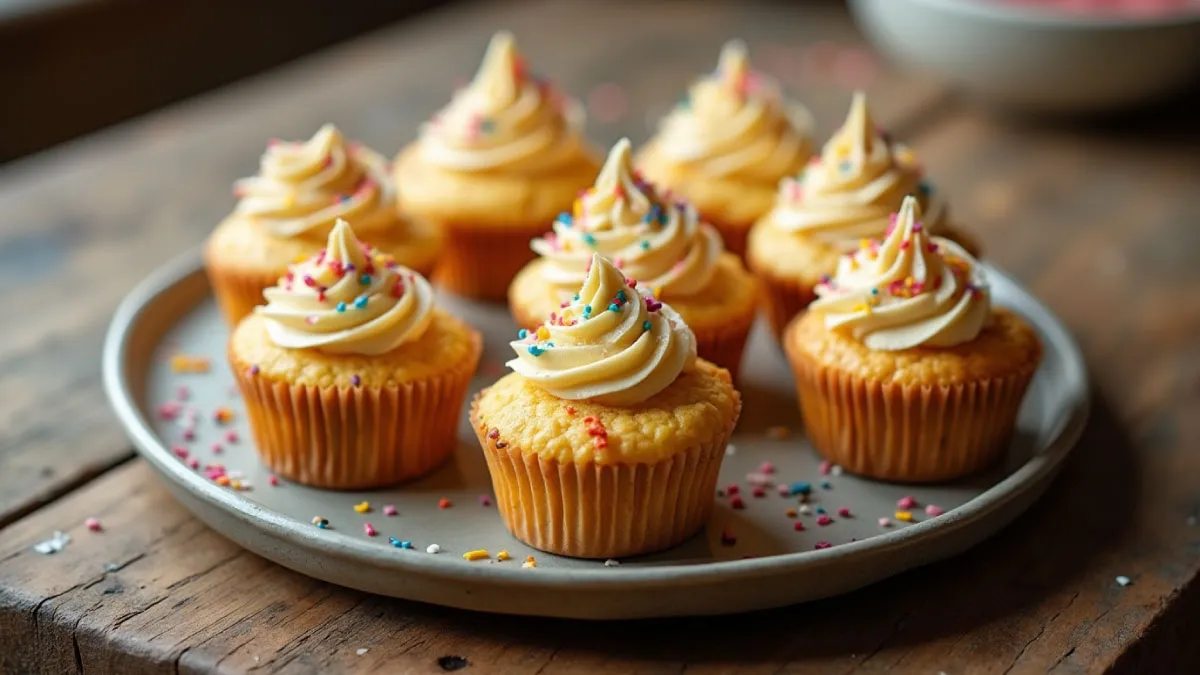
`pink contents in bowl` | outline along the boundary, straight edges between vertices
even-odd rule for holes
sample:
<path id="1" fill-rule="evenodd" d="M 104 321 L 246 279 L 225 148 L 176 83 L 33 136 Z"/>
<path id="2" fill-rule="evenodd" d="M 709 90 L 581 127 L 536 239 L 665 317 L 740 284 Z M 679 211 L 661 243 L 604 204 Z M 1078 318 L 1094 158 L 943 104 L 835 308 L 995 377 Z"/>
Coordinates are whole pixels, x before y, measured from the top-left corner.
<path id="1" fill-rule="evenodd" d="M 1017 5 L 1028 7 L 1044 8 L 1053 11 L 1059 11 L 1079 15 L 1102 15 L 1112 17 L 1126 16 L 1131 17 L 1144 17 L 1151 16 L 1162 17 L 1174 14 L 1191 14 L 1200 11 L 1200 0 L 991 0 L 998 4 Z"/>

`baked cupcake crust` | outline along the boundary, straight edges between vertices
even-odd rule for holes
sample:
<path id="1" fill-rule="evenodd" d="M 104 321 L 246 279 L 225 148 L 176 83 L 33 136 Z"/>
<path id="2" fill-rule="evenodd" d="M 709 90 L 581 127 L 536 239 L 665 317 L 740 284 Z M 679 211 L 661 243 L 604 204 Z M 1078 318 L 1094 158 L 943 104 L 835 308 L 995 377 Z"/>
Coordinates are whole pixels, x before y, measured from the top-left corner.
<path id="1" fill-rule="evenodd" d="M 601 465 L 651 464 L 666 460 L 681 452 L 728 438 L 740 414 L 741 400 L 727 371 L 703 360 L 697 360 L 695 369 L 682 374 L 667 388 L 636 406 L 618 408 L 581 401 L 568 401 L 556 398 L 513 372 L 477 395 L 472 422 L 483 439 L 492 434 L 511 448 L 518 448 L 524 455 L 561 463 L 593 463 Z M 605 443 L 597 443 L 597 429 L 604 429 Z"/>
<path id="2" fill-rule="evenodd" d="M 576 161 L 544 172 L 507 172 L 503 170 L 465 172 L 444 168 L 421 161 L 419 144 L 413 143 L 401 151 L 395 162 L 394 175 L 398 187 L 401 209 L 415 218 L 452 224 L 460 228 L 491 229 L 526 228 L 535 223 L 540 230 L 549 229 L 549 223 L 563 210 L 569 209 L 579 190 L 590 185 L 600 167 L 599 158 L 587 152 L 581 152 Z"/>
<path id="3" fill-rule="evenodd" d="M 316 349 L 290 349 L 276 346 L 268 335 L 264 319 L 256 314 L 249 315 L 239 323 L 230 337 L 229 350 L 231 361 L 238 367 L 255 369 L 254 375 L 257 379 L 318 388 L 399 387 L 437 377 L 449 371 L 459 371 L 465 367 L 473 372 L 482 348 L 482 338 L 476 331 L 446 312 L 435 308 L 429 325 L 418 338 L 382 355 L 364 356 L 349 354 L 326 354 Z"/>

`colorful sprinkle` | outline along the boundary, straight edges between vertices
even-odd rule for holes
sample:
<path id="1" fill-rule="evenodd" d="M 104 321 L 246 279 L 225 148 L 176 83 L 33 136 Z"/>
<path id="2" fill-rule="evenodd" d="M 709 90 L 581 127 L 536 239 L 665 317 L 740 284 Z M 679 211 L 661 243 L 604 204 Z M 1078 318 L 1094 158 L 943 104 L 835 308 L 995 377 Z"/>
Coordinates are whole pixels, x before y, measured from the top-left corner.
<path id="1" fill-rule="evenodd" d="M 823 514 L 818 517 L 816 522 L 820 526 L 826 526 L 831 524 L 834 522 L 833 518 L 825 514 Z"/>
<path id="2" fill-rule="evenodd" d="M 502 550 L 497 553 L 496 558 L 497 562 L 503 562 L 511 559 L 511 554 L 506 550 Z"/>
<path id="3" fill-rule="evenodd" d="M 405 540 L 400 540 L 393 537 L 389 537 L 390 544 L 397 548 L 409 550 L 413 549 L 413 545 L 411 541 Z"/>
<path id="4" fill-rule="evenodd" d="M 745 505 L 744 501 L 741 497 L 737 496 L 733 496 L 730 500 L 730 504 L 731 508 L 739 510 L 744 509 Z"/>
<path id="5" fill-rule="evenodd" d="M 485 494 L 481 494 L 478 498 L 479 506 L 485 507 L 489 507 L 493 504 L 490 496 Z"/>
<path id="6" fill-rule="evenodd" d="M 364 531 L 367 536 L 372 537 L 376 536 L 377 532 L 371 523 L 367 522 L 369 523 L 364 523 Z"/>
<path id="7" fill-rule="evenodd" d="M 531 555 L 526 558 L 522 565 L 523 568 L 536 568 L 537 566 L 535 558 Z"/>
<path id="8" fill-rule="evenodd" d="M 790 508 L 785 511 L 785 516 L 789 518 L 797 518 L 797 510 L 793 508 Z"/>
<path id="9" fill-rule="evenodd" d="M 793 523 L 793 527 L 794 531 L 801 532 L 806 530 L 803 522 L 798 520 Z"/>
<path id="10" fill-rule="evenodd" d="M 897 508 L 901 510 L 910 510 L 919 504 L 912 496 L 905 496 L 897 501 Z"/>
<path id="11" fill-rule="evenodd" d="M 877 520 L 879 527 L 885 528 L 890 527 L 892 523 L 890 519 L 886 517 L 881 517 Z"/>
<path id="12" fill-rule="evenodd" d="M 453 504 L 449 499 L 445 498 L 441 498 L 437 504 L 439 509 L 446 509 L 451 508 Z"/>
<path id="13" fill-rule="evenodd" d="M 766 490 L 761 486 L 755 486 L 752 490 L 752 495 L 757 498 L 761 498 L 766 496 Z"/>
<path id="14" fill-rule="evenodd" d="M 648 321 L 643 322 L 642 327 L 644 331 L 650 331 L 652 327 L 652 325 L 651 321 L 647 320 Z"/>
<path id="15" fill-rule="evenodd" d="M 337 312 L 346 312 L 346 303 L 339 301 L 335 308 Z"/>
<path id="16" fill-rule="evenodd" d="M 274 474 L 268 476 L 268 484 L 273 487 L 279 486 L 280 482 L 279 478 Z"/>
<path id="17" fill-rule="evenodd" d="M 426 547 L 426 552 L 430 554 L 437 554 L 441 552 L 441 547 L 437 544 L 431 544 Z"/>
<path id="18" fill-rule="evenodd" d="M 328 529 L 329 525 L 329 521 L 325 518 L 319 516 L 315 516 L 311 521 L 314 525 L 321 529 Z"/>
<path id="19" fill-rule="evenodd" d="M 214 411 L 213 416 L 214 421 L 219 424 L 227 424 L 233 421 L 235 414 L 231 408 L 225 407 L 219 407 Z"/>
<path id="20" fill-rule="evenodd" d="M 466 560 L 471 561 L 476 561 L 490 558 L 490 555 L 488 551 L 483 549 L 477 549 L 479 550 L 474 550 L 464 553 L 462 557 Z"/>
<path id="21" fill-rule="evenodd" d="M 366 308 L 368 304 L 368 296 L 358 296 L 354 302 L 356 308 L 361 309 Z"/>
<path id="22" fill-rule="evenodd" d="M 354 387 L 357 387 L 361 385 L 361 378 L 358 374 L 354 374 L 351 378 L 351 382 Z"/>
<path id="23" fill-rule="evenodd" d="M 942 507 L 932 504 L 928 504 L 924 510 L 927 516 L 934 517 L 942 515 L 945 511 Z"/>
<path id="24" fill-rule="evenodd" d="M 819 465 L 819 471 L 821 475 L 829 475 L 832 465 L 828 460 L 822 460 Z"/>
<path id="25" fill-rule="evenodd" d="M 812 488 L 810 483 L 806 482 L 795 482 L 790 486 L 790 490 L 793 495 L 807 495 L 811 493 Z"/>
<path id="26" fill-rule="evenodd" d="M 620 566 L 620 562 L 617 560 L 609 558 L 603 562 L 604 567 L 616 567 Z"/>
<path id="27" fill-rule="evenodd" d="M 822 489 L 829 490 L 832 488 L 832 484 L 828 481 L 821 481 L 820 486 Z"/>
<path id="28" fill-rule="evenodd" d="M 1116 583 L 1122 587 L 1129 586 L 1132 582 L 1128 576 L 1120 575 L 1115 578 Z"/>
<path id="29" fill-rule="evenodd" d="M 526 339 L 529 333 L 527 329 L 522 328 L 518 332 L 518 339 L 522 340 Z"/>
<path id="30" fill-rule="evenodd" d="M 384 506 L 382 510 L 385 516 L 392 517 L 398 515 L 398 510 L 396 506 L 390 504 Z"/>
<path id="31" fill-rule="evenodd" d="M 235 443 L 239 442 L 239 436 L 236 430 L 230 429 L 225 433 L 224 438 L 227 443 Z"/>
<path id="32" fill-rule="evenodd" d="M 807 504 L 801 504 L 799 507 L 799 513 L 802 515 L 811 515 L 812 511 L 811 507 Z"/>
<path id="33" fill-rule="evenodd" d="M 909 511 L 896 511 L 894 514 L 894 518 L 899 521 L 906 522 L 911 522 L 913 519 L 913 514 Z"/>
<path id="34" fill-rule="evenodd" d="M 371 511 L 371 507 L 368 501 L 363 501 L 353 506 L 354 511 L 360 514 L 367 513 Z"/>
<path id="35" fill-rule="evenodd" d="M 729 527 L 722 529 L 720 540 L 721 544 L 725 546 L 734 546 L 737 542 L 737 537 Z"/>
<path id="36" fill-rule="evenodd" d="M 830 542 L 821 540 L 814 545 L 814 549 L 817 550 L 827 549 L 832 547 L 832 544 Z"/>
<path id="37" fill-rule="evenodd" d="M 204 357 L 179 354 L 172 357 L 171 362 L 171 368 L 173 372 L 180 374 L 204 374 L 209 372 L 210 368 L 210 360 Z"/>
<path id="38" fill-rule="evenodd" d="M 838 509 L 838 515 L 843 518 L 851 518 L 851 512 L 848 507 L 842 507 Z"/>
<path id="39" fill-rule="evenodd" d="M 818 515 L 822 515 L 826 514 L 826 510 L 821 506 L 817 506 L 816 508 L 816 512 Z"/>
<path id="40" fill-rule="evenodd" d="M 538 357 L 543 354 L 545 350 L 536 345 L 530 345 L 527 349 L 528 353 L 534 357 Z"/>
<path id="41" fill-rule="evenodd" d="M 94 517 L 90 517 L 85 520 L 85 525 L 87 529 L 93 532 L 98 532 L 102 531 L 102 527 L 100 521 Z"/>

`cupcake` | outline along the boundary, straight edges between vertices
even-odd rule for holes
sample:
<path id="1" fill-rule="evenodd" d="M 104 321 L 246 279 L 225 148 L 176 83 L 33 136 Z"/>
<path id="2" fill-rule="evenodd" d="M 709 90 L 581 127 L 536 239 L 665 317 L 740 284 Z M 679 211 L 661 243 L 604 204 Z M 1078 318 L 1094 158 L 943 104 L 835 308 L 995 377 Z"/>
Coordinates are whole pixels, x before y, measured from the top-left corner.
<path id="1" fill-rule="evenodd" d="M 456 444 L 456 432 L 461 405 L 481 353 L 481 338 L 473 329 L 435 306 L 431 286 L 421 275 L 392 261 L 389 257 L 359 241 L 345 220 L 337 220 L 324 250 L 293 267 L 263 294 L 267 302 L 238 323 L 229 340 L 228 357 L 243 398 L 259 455 L 266 466 L 285 478 L 311 486 L 342 489 L 386 486 L 426 474 L 450 456 Z"/>
<path id="2" fill-rule="evenodd" d="M 205 250 L 206 268 L 224 317 L 232 326 L 261 302 L 263 290 L 274 284 L 293 262 L 308 256 L 325 242 L 338 218 L 353 219 L 360 232 L 397 261 L 422 273 L 430 272 L 441 247 L 442 235 L 433 227 L 401 218 L 397 210 L 396 195 L 385 158 L 363 145 L 348 143 L 336 127 L 326 124 L 307 142 L 273 142 L 261 159 L 259 175 L 237 181 L 234 191 L 239 200 L 234 210 L 209 237 Z"/>
<path id="3" fill-rule="evenodd" d="M 668 306 L 648 298 L 609 261 L 593 253 L 591 267 L 576 299 L 551 320 L 511 344 L 517 357 L 507 364 L 515 371 L 476 395 L 469 417 L 483 447 L 502 518 L 515 537 L 540 550 L 573 557 L 612 558 L 650 553 L 676 545 L 700 530 L 708 519 L 725 446 L 740 413 L 741 402 L 727 371 L 696 357 L 695 339 L 683 319 Z"/>
<path id="4" fill-rule="evenodd" d="M 549 83 L 528 73 L 510 34 L 501 32 L 492 39 L 482 65 L 473 81 L 423 128 L 418 139 L 399 153 L 395 169 L 404 209 L 415 217 L 435 223 L 448 235 L 449 244 L 435 271 L 435 281 L 455 293 L 481 299 L 502 299 L 514 274 L 534 256 L 528 247 L 529 239 L 542 233 L 556 214 L 570 206 L 578 191 L 588 185 L 599 167 L 599 159 L 583 138 L 584 117 L 581 105 L 557 92 Z"/>
<path id="5" fill-rule="evenodd" d="M 1041 358 L 1041 344 L 1034 330 L 1018 315 L 991 307 L 989 289 L 976 261 L 961 246 L 949 240 L 930 236 L 920 220 L 919 199 L 905 198 L 896 221 L 882 241 L 867 241 L 859 251 L 841 258 L 834 277 L 816 288 L 818 298 L 786 331 L 783 345 L 796 379 L 802 415 L 808 437 L 821 455 L 855 473 L 886 481 L 943 481 L 965 476 L 988 465 L 1005 453 L 1013 433 L 1021 401 Z"/>
<path id="6" fill-rule="evenodd" d="M 783 97 L 777 82 L 750 67 L 744 43 L 733 41 L 723 47 L 716 72 L 695 82 L 686 95 L 662 121 L 658 131 L 639 155 L 637 164 L 648 179 L 677 193 L 694 204 L 704 219 L 719 229 L 728 250 L 740 255 L 744 254 L 747 235 L 754 222 L 770 210 L 780 180 L 801 170 L 813 153 L 812 118 L 804 107 Z"/>
<path id="7" fill-rule="evenodd" d="M 976 245 L 950 226 L 944 201 L 924 177 L 913 151 L 891 140 L 873 124 L 864 94 L 856 92 L 847 120 L 799 178 L 782 180 L 774 208 L 755 225 L 750 234 L 746 259 L 751 270 L 764 282 L 764 302 L 772 327 L 778 336 L 790 320 L 814 299 L 813 289 L 825 276 L 834 273 L 841 255 L 856 248 L 862 238 L 880 238 L 906 195 L 916 195 L 931 233 L 957 241 L 974 255 Z"/>
<path id="8" fill-rule="evenodd" d="M 629 140 L 623 138 L 614 146 L 594 185 L 577 199 L 571 212 L 558 215 L 551 232 L 531 243 L 539 257 L 520 271 L 509 290 L 509 306 L 518 325 L 532 330 L 548 319 L 553 321 L 561 309 L 577 301 L 576 290 L 587 277 L 594 252 L 611 260 L 622 273 L 638 282 L 656 300 L 668 301 L 694 332 L 700 357 L 730 370 L 735 377 L 746 340 L 756 314 L 756 282 L 737 257 L 724 251 L 720 235 L 709 225 L 701 222 L 694 208 L 683 202 L 670 202 L 631 169 Z"/>

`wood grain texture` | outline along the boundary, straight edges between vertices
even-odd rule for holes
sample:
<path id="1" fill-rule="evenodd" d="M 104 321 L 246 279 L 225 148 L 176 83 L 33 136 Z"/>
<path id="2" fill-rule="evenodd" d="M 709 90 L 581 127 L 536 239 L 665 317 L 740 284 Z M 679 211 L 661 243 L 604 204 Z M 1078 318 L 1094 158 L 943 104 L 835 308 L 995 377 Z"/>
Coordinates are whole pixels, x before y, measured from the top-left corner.
<path id="1" fill-rule="evenodd" d="M 324 122 L 333 120 L 349 135 L 390 154 L 412 139 L 419 124 L 448 99 L 455 81 L 472 73 L 492 31 L 502 26 L 516 31 L 531 63 L 581 97 L 603 83 L 620 82 L 631 111 L 615 123 L 591 125 L 593 138 L 607 145 L 623 134 L 639 141 L 649 135 L 645 111 L 666 111 L 692 76 L 712 68 L 722 40 L 744 34 L 768 61 L 789 63 L 787 45 L 859 39 L 838 4 L 767 4 L 749 8 L 727 3 L 660 3 L 641 8 L 632 3 L 548 2 L 456 5 L 198 101 L 10 165 L 0 171 L 0 208 L 7 218 L 0 232 L 0 309 L 21 317 L 19 327 L 0 334 L 0 526 L 31 511 L 128 457 L 132 451 L 108 411 L 100 389 L 98 360 L 103 331 L 121 295 L 167 258 L 199 243 L 234 204 L 229 190 L 234 178 L 252 174 L 269 137 L 305 138 Z M 831 84 L 832 62 L 804 68 L 788 66 L 783 75 L 821 120 L 823 134 L 837 124 L 849 93 Z M 921 78 L 883 77 L 872 90 L 882 122 L 902 124 L 935 100 L 941 90 Z M 620 50 L 611 40 L 624 35 Z"/>
<path id="2" fill-rule="evenodd" d="M 1110 127 L 1037 128 L 990 119 L 922 80 L 890 76 L 873 88 L 882 121 L 913 142 L 962 224 L 980 234 L 990 258 L 1013 272 L 1063 317 L 1083 346 L 1096 387 L 1092 423 L 1050 494 L 1016 524 L 969 553 L 841 598 L 781 610 L 716 619 L 590 623 L 481 615 L 374 597 L 309 580 L 243 552 L 184 513 L 139 461 L 124 465 L 5 527 L 0 543 L 0 672 L 445 672 L 438 658 L 461 655 L 480 673 L 1093 673 L 1180 673 L 1200 670 L 1200 645 L 1191 634 L 1200 619 L 1200 527 L 1200 418 L 1200 229 L 1200 146 L 1187 135 L 1186 114 L 1159 116 L 1123 132 Z M 668 105 L 691 72 L 709 68 L 717 42 L 738 33 L 761 45 L 853 36 L 840 10 L 794 4 L 605 4 L 548 3 L 457 7 L 235 89 L 0 172 L 0 204 L 12 218 L 0 233 L 0 306 L 25 324 L 0 336 L 0 514 L 19 514 L 84 480 L 79 461 L 103 468 L 129 453 L 100 398 L 94 370 L 100 331 L 118 297 L 164 256 L 198 241 L 229 206 L 229 179 L 252 170 L 265 136 L 301 137 L 329 118 L 380 149 L 395 149 L 446 96 L 453 75 L 469 73 L 489 31 L 503 22 L 528 44 L 529 57 L 578 93 L 619 78 L 636 110 Z M 848 96 L 835 87 L 796 78 L 826 133 L 836 124 Z M 641 115 L 592 129 L 598 141 L 647 135 Z M 55 557 L 38 556 L 29 547 L 56 529 L 70 530 L 76 541 Z M 81 527 L 88 515 L 106 523 L 101 535 Z M 620 50 L 601 37 L 625 31 Z"/>

